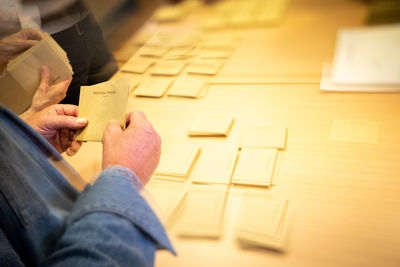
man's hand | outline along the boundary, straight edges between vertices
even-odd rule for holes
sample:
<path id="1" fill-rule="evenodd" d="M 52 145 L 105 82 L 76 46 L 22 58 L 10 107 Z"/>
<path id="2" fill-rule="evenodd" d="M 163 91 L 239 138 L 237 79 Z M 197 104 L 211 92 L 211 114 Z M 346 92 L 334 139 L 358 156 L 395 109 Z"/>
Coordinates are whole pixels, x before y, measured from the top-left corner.
<path id="1" fill-rule="evenodd" d="M 41 69 L 41 80 L 40 84 L 33 97 L 31 107 L 19 116 L 23 119 L 27 118 L 35 113 L 40 111 L 49 106 L 54 104 L 58 104 L 65 96 L 71 81 L 72 77 L 67 80 L 58 83 L 51 86 L 49 86 L 49 79 L 50 75 L 48 67 L 43 66 Z"/>
<path id="2" fill-rule="evenodd" d="M 161 138 L 155 131 L 150 123 L 142 112 L 134 112 L 129 114 L 128 127 L 123 131 L 119 122 L 115 121 L 109 122 L 105 130 L 103 137 L 103 168 L 113 165 L 121 165 L 130 169 L 134 172 L 144 185 L 149 181 L 159 162 L 161 150 Z"/>
<path id="3" fill-rule="evenodd" d="M 0 66 L 5 64 L 12 58 L 19 53 L 31 47 L 37 43 L 37 41 L 43 39 L 43 34 L 41 31 L 32 29 L 24 29 L 16 33 L 11 35 L 0 40 Z"/>
<path id="4" fill-rule="evenodd" d="M 78 118 L 78 107 L 73 105 L 53 105 L 44 109 L 43 110 L 32 115 L 24 120 L 47 140 L 57 151 L 61 153 L 66 151 L 67 155 L 72 156 L 78 151 L 82 143 L 74 140 L 74 137 L 76 130 L 82 128 L 87 125 L 87 118 Z"/>

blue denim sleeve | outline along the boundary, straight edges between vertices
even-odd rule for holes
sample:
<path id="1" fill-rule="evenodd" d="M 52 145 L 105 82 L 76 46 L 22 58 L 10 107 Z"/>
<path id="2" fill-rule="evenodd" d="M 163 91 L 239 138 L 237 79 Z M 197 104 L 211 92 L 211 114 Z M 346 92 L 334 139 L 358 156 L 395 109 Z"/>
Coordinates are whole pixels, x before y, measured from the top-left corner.
<path id="1" fill-rule="evenodd" d="M 112 166 L 103 170 L 95 184 L 85 189 L 78 199 L 67 222 L 66 229 L 53 253 L 45 262 L 43 266 L 152 266 L 154 262 L 154 255 L 157 248 L 166 249 L 176 254 L 162 225 L 148 204 L 140 195 L 137 189 L 141 187 L 141 183 L 132 171 L 122 166 Z"/>

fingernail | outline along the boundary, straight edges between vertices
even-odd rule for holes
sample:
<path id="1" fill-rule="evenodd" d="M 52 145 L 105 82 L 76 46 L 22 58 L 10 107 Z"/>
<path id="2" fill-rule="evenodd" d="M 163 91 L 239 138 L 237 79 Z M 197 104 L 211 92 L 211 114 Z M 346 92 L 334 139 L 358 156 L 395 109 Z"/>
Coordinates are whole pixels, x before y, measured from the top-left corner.
<path id="1" fill-rule="evenodd" d="M 76 123 L 80 124 L 84 124 L 87 123 L 88 119 L 87 121 L 87 118 L 81 117 L 76 119 Z"/>

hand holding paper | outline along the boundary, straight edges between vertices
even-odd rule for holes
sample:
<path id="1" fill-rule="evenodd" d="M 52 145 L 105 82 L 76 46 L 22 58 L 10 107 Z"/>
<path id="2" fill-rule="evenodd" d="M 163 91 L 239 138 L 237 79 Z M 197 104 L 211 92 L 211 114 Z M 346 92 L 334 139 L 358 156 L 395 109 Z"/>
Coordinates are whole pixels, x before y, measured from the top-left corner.
<path id="1" fill-rule="evenodd" d="M 110 120 L 117 120 L 124 129 L 125 127 L 125 118 L 126 106 L 130 87 L 129 84 L 129 79 L 126 77 L 120 77 L 120 78 L 91 86 L 82 86 L 81 89 L 79 104 L 79 115 L 88 118 L 88 126 L 81 131 L 77 136 L 77 140 L 84 141 L 102 141 L 104 129 Z"/>

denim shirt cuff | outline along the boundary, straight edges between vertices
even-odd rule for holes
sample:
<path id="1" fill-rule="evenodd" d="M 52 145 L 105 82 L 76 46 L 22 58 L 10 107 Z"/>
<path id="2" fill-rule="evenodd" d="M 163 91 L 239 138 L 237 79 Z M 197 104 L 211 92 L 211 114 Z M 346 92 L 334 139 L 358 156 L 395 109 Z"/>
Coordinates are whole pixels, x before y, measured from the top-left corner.
<path id="1" fill-rule="evenodd" d="M 86 188 L 79 197 L 69 219 L 68 223 L 72 223 L 78 220 L 88 214 L 98 212 L 112 213 L 128 220 L 138 228 L 153 239 L 159 248 L 165 249 L 169 250 L 172 254 L 176 255 L 175 251 L 161 223 L 144 198 L 137 192 L 142 189 L 143 185 L 137 177 L 134 172 L 127 168 L 122 166 L 115 165 L 104 169 L 97 180 L 93 185 Z"/>

